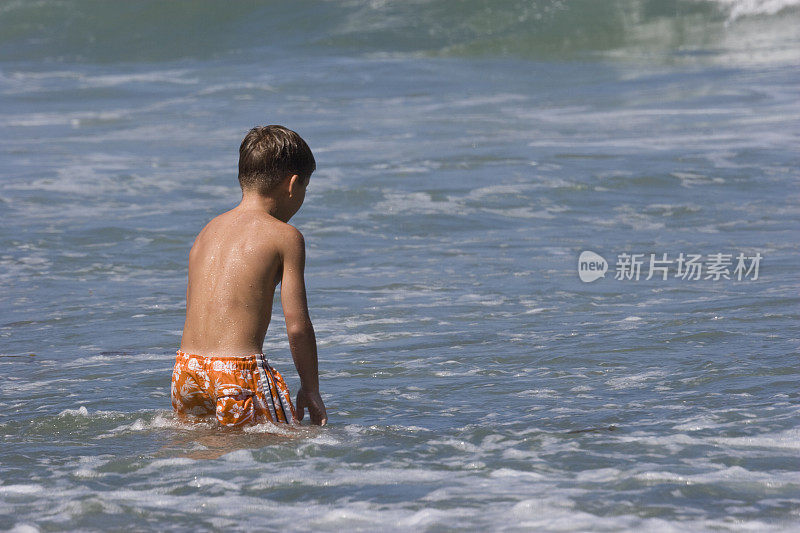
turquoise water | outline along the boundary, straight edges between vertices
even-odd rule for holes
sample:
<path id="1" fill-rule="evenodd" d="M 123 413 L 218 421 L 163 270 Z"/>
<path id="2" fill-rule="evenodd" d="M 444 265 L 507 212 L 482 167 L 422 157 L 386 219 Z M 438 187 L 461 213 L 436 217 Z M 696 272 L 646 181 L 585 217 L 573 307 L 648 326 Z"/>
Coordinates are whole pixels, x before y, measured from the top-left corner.
<path id="1" fill-rule="evenodd" d="M 0 503 L 0 528 L 21 531 L 411 530 L 586 531 L 792 531 L 800 527 L 798 315 L 800 9 L 794 1 L 681 1 L 469 2 L 123 3 L 48 0 L 0 3 Z M 307 236 L 309 301 L 320 347 L 321 383 L 331 422 L 326 428 L 305 428 L 297 440 L 263 428 L 240 435 L 177 424 L 169 405 L 169 379 L 183 321 L 187 251 L 206 220 L 236 204 L 238 146 L 247 128 L 281 123 L 302 133 L 319 163 L 302 209 L 292 222 Z M 758 279 L 684 279 L 616 280 L 615 265 L 621 253 L 762 255 Z M 278 305 L 263 349 L 294 391 L 298 388 Z M 578 279 L 578 255 L 594 250 L 610 263 L 606 277 L 587 284 Z"/>

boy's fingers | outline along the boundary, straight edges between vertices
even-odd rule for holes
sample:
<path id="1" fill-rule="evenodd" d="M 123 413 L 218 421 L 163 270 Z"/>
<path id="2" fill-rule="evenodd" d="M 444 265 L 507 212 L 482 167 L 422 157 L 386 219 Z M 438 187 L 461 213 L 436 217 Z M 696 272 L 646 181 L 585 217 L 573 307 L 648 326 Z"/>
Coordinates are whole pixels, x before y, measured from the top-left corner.
<path id="1" fill-rule="evenodd" d="M 327 422 L 327 414 L 324 408 L 320 408 L 320 405 L 314 405 L 314 415 L 312 418 L 312 422 L 317 425 L 324 426 Z"/>
<path id="2" fill-rule="evenodd" d="M 298 417 L 298 421 L 303 421 L 305 413 L 305 408 L 308 408 L 308 413 L 312 424 L 321 426 L 326 424 L 328 419 L 326 410 L 319 395 L 313 396 L 310 398 L 303 394 L 303 391 L 299 391 L 295 403 Z"/>

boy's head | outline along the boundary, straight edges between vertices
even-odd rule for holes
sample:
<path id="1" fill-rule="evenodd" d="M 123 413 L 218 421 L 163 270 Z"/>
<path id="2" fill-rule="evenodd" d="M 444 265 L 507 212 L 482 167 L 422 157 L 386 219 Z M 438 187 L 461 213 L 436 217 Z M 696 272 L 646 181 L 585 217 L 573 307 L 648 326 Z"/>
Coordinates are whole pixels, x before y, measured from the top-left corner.
<path id="1" fill-rule="evenodd" d="M 295 132 L 279 125 L 252 128 L 245 137 L 240 146 L 238 179 L 243 190 L 254 190 L 263 195 L 267 194 L 286 178 L 296 174 L 305 182 L 309 179 L 316 167 L 314 156 L 305 141 Z"/>

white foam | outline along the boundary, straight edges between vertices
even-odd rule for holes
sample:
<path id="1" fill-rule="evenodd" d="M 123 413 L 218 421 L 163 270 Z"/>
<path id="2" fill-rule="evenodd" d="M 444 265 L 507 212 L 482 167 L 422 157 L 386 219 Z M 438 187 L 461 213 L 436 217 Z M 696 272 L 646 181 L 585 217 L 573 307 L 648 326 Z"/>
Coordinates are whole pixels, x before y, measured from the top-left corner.
<path id="1" fill-rule="evenodd" d="M 635 433 L 627 435 L 618 435 L 614 438 L 621 442 L 631 442 L 651 446 L 662 447 L 670 453 L 677 453 L 689 447 L 714 445 L 723 449 L 734 450 L 742 448 L 760 448 L 766 450 L 800 450 L 800 429 L 790 429 L 783 431 L 763 434 L 747 437 L 696 436 L 683 433 L 674 433 L 660 436 L 643 433 Z M 737 457 L 740 452 L 736 452 Z M 691 422 L 687 425 L 692 426 Z"/>
<path id="2" fill-rule="evenodd" d="M 240 485 L 219 478 L 209 477 L 195 477 L 189 484 L 190 486 L 198 488 L 210 487 L 215 488 L 239 491 Z"/>
<path id="3" fill-rule="evenodd" d="M 276 88 L 263 82 L 229 82 L 231 83 L 214 84 L 206 86 L 195 94 L 202 96 L 216 95 L 220 93 L 245 90 L 254 92 L 261 91 L 276 92 Z"/>
<path id="4" fill-rule="evenodd" d="M 529 389 L 513 393 L 513 396 L 521 397 L 544 398 L 553 398 L 560 397 L 556 390 L 552 389 Z"/>
<path id="5" fill-rule="evenodd" d="M 527 310 L 522 314 L 537 314 L 545 311 L 549 311 L 553 309 L 551 308 L 543 307 L 540 307 L 536 308 L 532 308 Z"/>
<path id="6" fill-rule="evenodd" d="M 324 347 L 332 347 L 344 345 L 367 345 L 382 340 L 390 339 L 396 336 L 390 333 L 353 333 L 351 334 L 340 334 L 326 335 L 318 341 L 319 346 Z M 406 334 L 396 334 L 398 335 L 407 336 Z"/>
<path id="7" fill-rule="evenodd" d="M 696 484 L 701 483 L 718 485 L 722 483 L 745 483 L 749 484 L 756 483 L 765 485 L 771 488 L 775 488 L 788 485 L 796 485 L 800 480 L 800 473 L 792 472 L 760 472 L 750 471 L 739 466 L 725 467 L 705 472 L 680 474 L 666 470 L 646 471 L 634 474 L 634 478 L 646 481 L 666 482 L 684 484 Z"/>
<path id="8" fill-rule="evenodd" d="M 57 415 L 60 417 L 72 416 L 75 417 L 88 417 L 89 415 L 88 409 L 84 406 L 81 406 L 77 409 L 66 409 L 62 411 Z"/>
<path id="9" fill-rule="evenodd" d="M 719 4 L 729 8 L 729 20 L 733 21 L 746 16 L 765 15 L 774 15 L 786 9 L 800 6 L 800 0 L 713 0 Z"/>
<path id="10" fill-rule="evenodd" d="M 429 194 L 421 192 L 405 192 L 385 191 L 383 195 L 385 199 L 374 206 L 374 211 L 381 213 L 389 213 L 394 215 L 401 214 L 444 214 L 449 215 L 454 213 L 458 213 L 462 216 L 476 210 L 466 207 L 460 202 L 450 198 L 443 200 L 433 200 Z"/>
<path id="11" fill-rule="evenodd" d="M 13 526 L 7 533 L 39 533 L 41 530 L 34 525 L 25 523 L 21 523 Z"/>
<path id="12" fill-rule="evenodd" d="M 124 432 L 131 432 L 148 431 L 153 429 L 174 428 L 192 428 L 203 424 L 185 424 L 175 418 L 167 411 L 161 411 L 153 419 L 149 421 L 139 418 L 129 424 L 124 424 L 113 429 L 105 436 L 110 436 Z"/>
<path id="13" fill-rule="evenodd" d="M 247 484 L 248 489 L 259 489 L 272 488 L 294 483 L 298 480 L 302 480 L 304 485 L 329 487 L 344 486 L 379 485 L 394 485 L 402 483 L 411 484 L 429 482 L 436 482 L 452 475 L 452 473 L 434 471 L 423 468 L 411 468 L 371 467 L 368 471 L 345 464 L 340 465 L 328 464 L 328 475 L 324 476 L 316 475 L 313 470 L 313 466 L 305 466 L 298 468 L 287 467 L 280 471 L 273 471 L 266 473 L 255 481 Z"/>
<path id="14" fill-rule="evenodd" d="M 794 428 L 775 433 L 769 433 L 746 437 L 710 437 L 708 440 L 716 443 L 739 448 L 767 448 L 793 450 L 800 450 L 800 428 Z"/>
<path id="15" fill-rule="evenodd" d="M 577 481 L 584 482 L 592 482 L 597 483 L 602 482 L 604 483 L 614 481 L 620 478 L 621 470 L 614 468 L 601 468 L 599 469 L 586 470 L 578 473 L 575 477 Z"/>
<path id="16" fill-rule="evenodd" d="M 484 371 L 482 368 L 473 368 L 468 370 L 458 371 L 437 371 L 433 372 L 433 375 L 439 377 L 445 377 L 466 376 L 477 375 Z"/>
<path id="17" fill-rule="evenodd" d="M 254 458 L 252 452 L 249 450 L 235 450 L 224 455 L 223 458 L 226 461 L 234 463 L 254 463 Z"/>
<path id="18" fill-rule="evenodd" d="M 284 424 L 276 424 L 269 422 L 246 427 L 242 431 L 251 434 L 269 434 L 296 438 L 304 436 L 301 426 L 288 426 Z"/>
<path id="19" fill-rule="evenodd" d="M 495 478 L 501 478 L 505 479 L 508 478 L 523 479 L 529 481 L 542 480 L 546 479 L 546 476 L 535 472 L 515 470 L 506 468 L 501 468 L 490 473 L 490 477 Z"/>
<path id="20" fill-rule="evenodd" d="M 421 528 L 438 523 L 448 523 L 453 517 L 454 513 L 452 509 L 449 509 L 445 511 L 434 509 L 424 509 L 399 520 L 398 524 L 405 527 L 410 527 L 417 531 Z"/>
<path id="21" fill-rule="evenodd" d="M 650 385 L 652 381 L 665 376 L 667 373 L 661 370 L 654 370 L 626 376 L 612 378 L 607 380 L 606 384 L 613 389 L 618 390 L 632 388 L 642 388 Z"/>
<path id="22" fill-rule="evenodd" d="M 125 112 L 118 111 L 116 112 L 83 112 L 61 113 L 30 113 L 22 115 L 4 115 L 2 123 L 8 126 L 27 127 L 64 125 L 78 126 L 86 122 L 115 122 L 123 119 L 127 116 Z"/>
<path id="23" fill-rule="evenodd" d="M 92 87 L 110 87 L 122 85 L 128 85 L 136 83 L 167 83 L 183 85 L 194 85 L 200 82 L 198 78 L 187 78 L 188 70 L 172 69 L 174 70 L 162 70 L 138 73 L 91 75 L 81 75 L 81 80 L 85 86 Z"/>
<path id="24" fill-rule="evenodd" d="M 44 490 L 41 485 L 31 484 L 13 484 L 11 485 L 0 485 L 0 494 L 13 495 L 24 495 L 39 494 Z"/>
<path id="25" fill-rule="evenodd" d="M 721 425 L 718 421 L 719 417 L 711 415 L 697 415 L 689 418 L 680 423 L 673 426 L 673 430 L 684 431 L 695 431 L 720 427 Z"/>

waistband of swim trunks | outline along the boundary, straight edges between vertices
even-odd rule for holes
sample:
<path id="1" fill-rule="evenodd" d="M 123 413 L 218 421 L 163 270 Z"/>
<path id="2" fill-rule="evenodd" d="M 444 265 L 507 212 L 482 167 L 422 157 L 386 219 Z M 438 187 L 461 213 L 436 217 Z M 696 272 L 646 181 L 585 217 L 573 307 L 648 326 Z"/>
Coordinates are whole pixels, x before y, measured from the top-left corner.
<path id="1" fill-rule="evenodd" d="M 216 361 L 231 362 L 242 364 L 254 364 L 258 362 L 262 356 L 261 353 L 238 356 L 216 355 L 207 355 L 191 354 L 178 350 L 176 353 L 178 358 L 190 359 L 193 358 L 198 360 L 198 362 L 205 361 L 212 362 Z"/>

